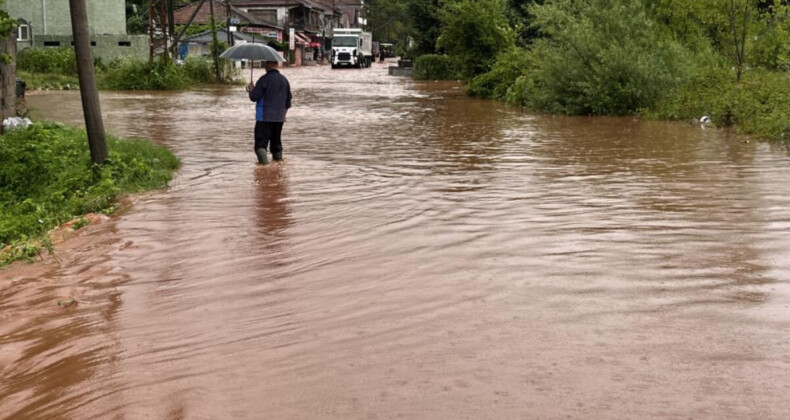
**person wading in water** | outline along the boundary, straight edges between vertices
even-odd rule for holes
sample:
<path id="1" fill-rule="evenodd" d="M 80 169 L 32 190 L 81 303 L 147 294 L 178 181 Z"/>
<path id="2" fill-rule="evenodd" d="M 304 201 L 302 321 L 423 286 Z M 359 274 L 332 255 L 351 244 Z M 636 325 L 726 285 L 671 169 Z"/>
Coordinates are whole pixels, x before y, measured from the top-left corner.
<path id="1" fill-rule="evenodd" d="M 282 160 L 282 148 L 281 135 L 287 112 L 291 106 L 292 96 L 289 81 L 277 70 L 278 62 L 274 61 L 266 61 L 265 66 L 266 74 L 260 78 L 255 85 L 251 81 L 246 88 L 251 101 L 256 102 L 256 123 L 254 133 L 254 149 L 260 164 L 268 164 L 267 147 L 272 154 L 273 160 L 278 161 Z"/>

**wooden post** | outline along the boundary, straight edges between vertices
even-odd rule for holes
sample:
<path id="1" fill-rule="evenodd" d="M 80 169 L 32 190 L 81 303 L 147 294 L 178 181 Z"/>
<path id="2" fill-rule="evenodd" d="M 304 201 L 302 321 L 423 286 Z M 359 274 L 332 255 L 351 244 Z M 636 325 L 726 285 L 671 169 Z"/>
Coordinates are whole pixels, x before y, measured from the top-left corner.
<path id="1" fill-rule="evenodd" d="M 17 116 L 16 107 L 17 100 L 16 95 L 16 36 L 13 30 L 8 37 L 0 42 L 0 53 L 12 58 L 9 63 L 2 63 L 0 60 L 0 76 L 1 74 L 0 89 L 0 121 Z M 0 124 L 0 131 L 2 127 Z"/>
<path id="2" fill-rule="evenodd" d="M 220 68 L 220 61 L 218 48 L 219 48 L 218 42 L 219 43 L 215 21 L 214 4 L 214 0 L 209 0 L 210 10 L 210 19 L 212 35 L 212 45 L 211 49 L 215 72 L 215 77 L 218 83 L 222 80 L 222 76 Z"/>
<path id="3" fill-rule="evenodd" d="M 167 9 L 167 5 L 165 0 L 161 0 L 160 3 L 160 14 L 159 12 L 161 29 L 163 33 L 163 43 L 164 41 L 163 53 L 162 55 L 164 64 L 167 65 L 169 59 L 168 40 L 170 34 L 168 31 L 169 23 L 163 20 L 168 19 Z"/>
<path id="4" fill-rule="evenodd" d="M 148 26 L 149 36 L 149 66 L 153 67 L 154 53 L 154 48 L 155 50 L 154 41 L 154 4 L 153 0 L 149 0 Z"/>
<path id="5" fill-rule="evenodd" d="M 96 80 L 90 38 L 85 0 L 69 0 L 73 34 L 81 96 L 88 139 L 93 164 L 101 164 L 107 159 L 108 154 Z"/>
<path id="6" fill-rule="evenodd" d="M 226 4 L 227 24 L 226 23 L 228 35 L 228 45 L 230 46 L 234 46 L 234 40 L 233 35 L 230 29 L 231 25 L 231 9 L 230 0 L 225 0 Z"/>

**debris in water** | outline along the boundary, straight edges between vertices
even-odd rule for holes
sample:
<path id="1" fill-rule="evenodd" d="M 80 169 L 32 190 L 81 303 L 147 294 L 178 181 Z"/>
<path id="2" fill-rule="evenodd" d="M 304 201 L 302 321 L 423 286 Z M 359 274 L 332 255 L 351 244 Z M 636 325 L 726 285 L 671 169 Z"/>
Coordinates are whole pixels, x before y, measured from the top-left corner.
<path id="1" fill-rule="evenodd" d="M 67 300 L 61 301 L 58 302 L 58 306 L 66 307 L 67 308 L 77 304 L 77 300 L 72 298 Z"/>

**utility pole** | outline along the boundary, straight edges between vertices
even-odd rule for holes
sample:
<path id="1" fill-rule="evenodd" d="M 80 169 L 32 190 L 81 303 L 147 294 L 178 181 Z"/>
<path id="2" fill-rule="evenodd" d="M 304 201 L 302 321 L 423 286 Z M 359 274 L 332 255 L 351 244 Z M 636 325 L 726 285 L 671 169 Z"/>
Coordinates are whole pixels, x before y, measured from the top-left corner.
<path id="1" fill-rule="evenodd" d="M 6 63 L 0 62 L 0 119 L 11 118 L 17 116 L 17 110 L 16 105 L 17 101 L 16 90 L 16 49 L 17 51 L 16 31 L 12 31 L 4 39 L 0 40 L 0 53 L 13 58 Z M 0 125 L 0 134 L 2 134 L 3 127 Z"/>
<path id="2" fill-rule="evenodd" d="M 170 58 L 170 50 L 169 46 L 171 37 L 175 31 L 174 20 L 174 3 L 170 0 L 148 0 L 148 12 L 149 55 L 149 65 L 153 65 L 157 57 L 161 57 L 165 64 Z M 173 43 L 172 48 L 175 55 L 177 44 Z"/>
<path id="3" fill-rule="evenodd" d="M 214 5 L 214 0 L 209 0 L 210 10 L 210 17 L 212 36 L 212 45 L 211 50 L 214 63 L 215 75 L 217 82 L 221 81 L 221 77 L 219 57 L 219 49 L 217 32 L 215 20 Z"/>
<path id="4" fill-rule="evenodd" d="M 92 162 L 96 164 L 101 164 L 107 159 L 108 154 L 97 86 L 89 32 L 87 12 L 85 0 L 69 0 L 72 27 L 81 97 Z"/>
<path id="5" fill-rule="evenodd" d="M 231 27 L 231 9 L 230 0 L 225 0 L 226 6 L 227 21 L 226 26 L 227 31 L 228 35 L 228 43 L 229 47 L 234 45 L 234 40 L 233 35 L 230 29 Z"/>

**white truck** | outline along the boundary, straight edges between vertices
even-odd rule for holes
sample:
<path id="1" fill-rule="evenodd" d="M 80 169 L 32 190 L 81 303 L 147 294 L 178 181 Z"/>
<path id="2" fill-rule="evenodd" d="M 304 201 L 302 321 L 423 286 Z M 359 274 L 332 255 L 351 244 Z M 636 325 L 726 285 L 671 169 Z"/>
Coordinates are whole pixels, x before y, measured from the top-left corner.
<path id="1" fill-rule="evenodd" d="M 343 66 L 347 66 L 361 68 L 369 67 L 375 61 L 372 52 L 372 34 L 368 32 L 364 32 L 359 28 L 337 28 L 333 30 L 331 61 L 331 67 L 334 69 Z"/>

